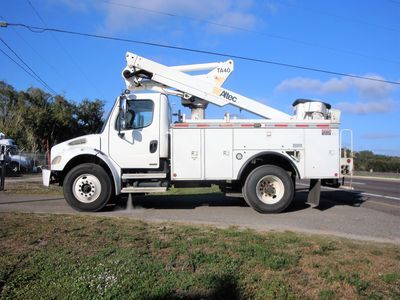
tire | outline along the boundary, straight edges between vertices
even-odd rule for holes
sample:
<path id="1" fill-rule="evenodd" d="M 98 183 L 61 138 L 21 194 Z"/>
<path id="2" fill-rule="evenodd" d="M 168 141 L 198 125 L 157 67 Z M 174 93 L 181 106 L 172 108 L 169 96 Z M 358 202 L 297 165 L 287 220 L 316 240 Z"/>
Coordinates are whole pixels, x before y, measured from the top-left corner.
<path id="1" fill-rule="evenodd" d="M 19 164 L 17 162 L 13 161 L 11 162 L 10 162 L 8 166 L 7 165 L 10 175 L 15 176 L 19 174 Z"/>
<path id="2" fill-rule="evenodd" d="M 272 165 L 264 165 L 258 167 L 251 172 L 246 179 L 242 192 L 247 203 L 257 211 L 261 213 L 278 213 L 283 211 L 292 203 L 295 194 L 294 189 L 293 181 L 289 174 L 282 168 Z"/>
<path id="3" fill-rule="evenodd" d="M 68 204 L 75 209 L 79 211 L 92 212 L 99 211 L 108 203 L 111 198 L 113 189 L 112 188 L 111 180 L 106 172 L 101 166 L 90 163 L 86 163 L 77 166 L 70 170 L 66 176 L 63 183 L 64 196 Z"/>

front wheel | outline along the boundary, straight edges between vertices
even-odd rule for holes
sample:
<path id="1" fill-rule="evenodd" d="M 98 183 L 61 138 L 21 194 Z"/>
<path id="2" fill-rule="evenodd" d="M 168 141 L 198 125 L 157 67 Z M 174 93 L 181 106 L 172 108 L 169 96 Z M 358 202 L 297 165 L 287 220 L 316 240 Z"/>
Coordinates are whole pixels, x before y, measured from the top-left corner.
<path id="1" fill-rule="evenodd" d="M 272 165 L 263 165 L 253 170 L 248 176 L 243 187 L 243 195 L 247 203 L 260 213 L 279 213 L 286 209 L 292 201 L 294 197 L 294 188 L 293 181 L 289 174 L 282 168 Z"/>
<path id="2" fill-rule="evenodd" d="M 83 211 L 92 212 L 101 210 L 109 201 L 112 194 L 112 188 L 111 181 L 108 175 L 102 167 L 98 165 L 90 163 L 86 163 L 77 166 L 70 170 L 66 176 L 63 183 L 64 195 L 66 200 L 70 206 L 79 211 Z"/>
<path id="3" fill-rule="evenodd" d="M 13 176 L 14 176 L 18 175 L 19 171 L 19 164 L 17 162 L 13 161 L 9 163 L 8 168 L 9 173 Z"/>

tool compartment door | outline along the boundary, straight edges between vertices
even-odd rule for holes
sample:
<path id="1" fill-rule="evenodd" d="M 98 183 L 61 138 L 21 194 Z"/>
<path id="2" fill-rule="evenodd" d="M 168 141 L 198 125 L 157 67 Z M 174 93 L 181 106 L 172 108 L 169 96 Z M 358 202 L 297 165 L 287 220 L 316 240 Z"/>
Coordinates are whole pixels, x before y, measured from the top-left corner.
<path id="1" fill-rule="evenodd" d="M 198 180 L 202 179 L 202 151 L 201 143 L 202 135 L 200 129 L 183 129 L 172 129 L 172 153 L 171 180 Z"/>
<path id="2" fill-rule="evenodd" d="M 232 179 L 232 142 L 233 136 L 232 129 L 204 129 L 204 145 L 205 179 L 213 179 L 217 180 L 224 179 Z"/>
<path id="3" fill-rule="evenodd" d="M 339 134 L 338 129 L 309 129 L 305 131 L 305 178 L 337 178 L 339 171 L 340 150 L 339 141 Z"/>

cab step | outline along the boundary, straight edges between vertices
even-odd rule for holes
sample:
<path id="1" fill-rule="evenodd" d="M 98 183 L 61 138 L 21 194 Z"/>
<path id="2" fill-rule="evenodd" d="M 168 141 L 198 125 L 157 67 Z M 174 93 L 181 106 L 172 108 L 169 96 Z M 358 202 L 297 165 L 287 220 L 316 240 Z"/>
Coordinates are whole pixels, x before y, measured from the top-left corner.
<path id="1" fill-rule="evenodd" d="M 121 175 L 123 180 L 134 179 L 159 179 L 166 178 L 167 173 L 126 173 Z"/>
<path id="2" fill-rule="evenodd" d="M 165 187 L 126 187 L 121 189 L 121 193 L 159 193 L 164 192 L 168 189 Z"/>

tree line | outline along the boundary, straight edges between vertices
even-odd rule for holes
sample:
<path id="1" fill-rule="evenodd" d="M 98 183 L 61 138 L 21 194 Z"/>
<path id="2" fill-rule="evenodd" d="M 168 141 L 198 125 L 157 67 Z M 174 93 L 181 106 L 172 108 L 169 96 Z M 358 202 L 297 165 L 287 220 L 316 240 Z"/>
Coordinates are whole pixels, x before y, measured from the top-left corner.
<path id="1" fill-rule="evenodd" d="M 354 167 L 356 171 L 369 171 L 371 170 L 375 172 L 387 172 L 400 173 L 400 157 L 381 155 L 377 155 L 370 151 L 360 151 L 354 153 Z"/>
<path id="2" fill-rule="evenodd" d="M 104 101 L 97 99 L 92 100 L 88 99 L 84 99 L 78 103 L 67 99 L 61 95 L 53 96 L 39 88 L 31 87 L 24 91 L 18 91 L 12 86 L 3 81 L 0 81 L 0 132 L 4 133 L 6 137 L 14 139 L 19 148 L 23 148 L 27 151 L 34 151 L 45 152 L 53 145 L 72 138 L 86 134 L 97 132 L 102 127 L 104 111 Z"/>

